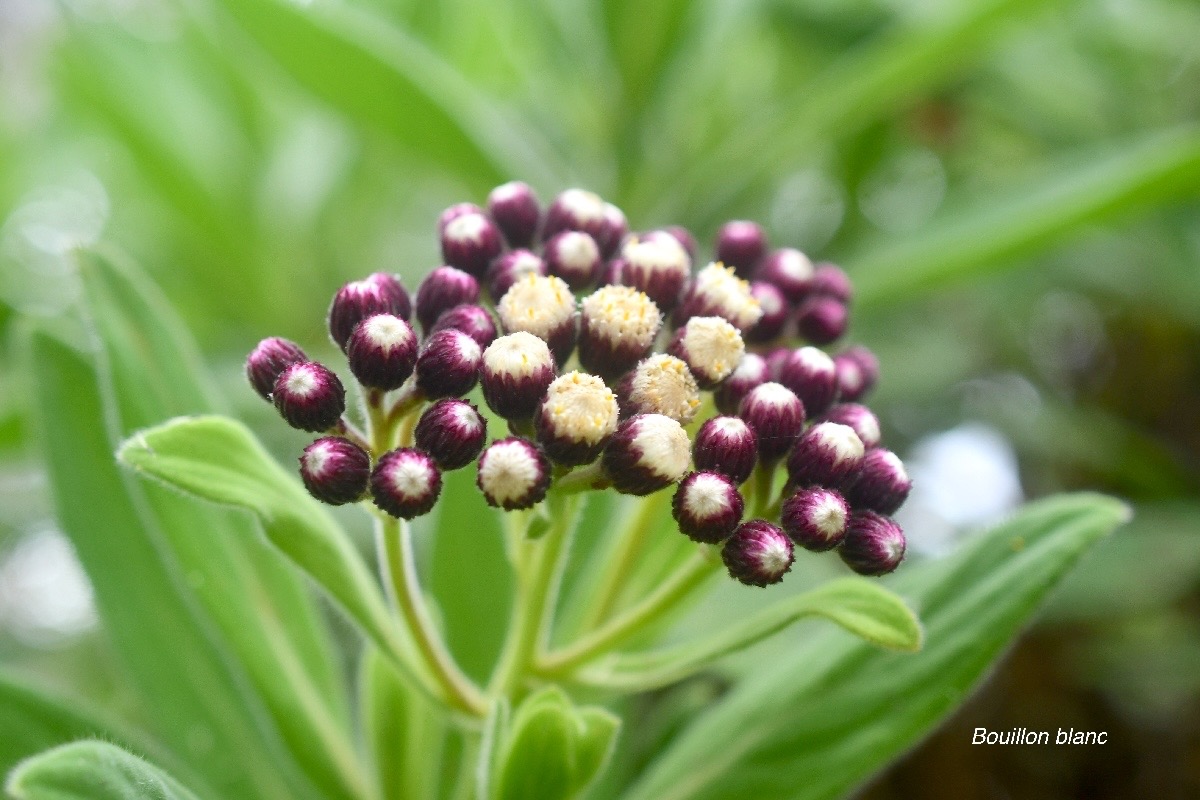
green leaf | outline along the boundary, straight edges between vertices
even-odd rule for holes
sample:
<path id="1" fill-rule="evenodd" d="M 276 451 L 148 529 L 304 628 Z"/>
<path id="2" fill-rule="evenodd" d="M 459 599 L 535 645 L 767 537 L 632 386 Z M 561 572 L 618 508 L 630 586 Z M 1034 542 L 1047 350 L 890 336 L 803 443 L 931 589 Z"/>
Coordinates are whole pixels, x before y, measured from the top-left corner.
<path id="1" fill-rule="evenodd" d="M 877 584 L 858 578 L 847 578 L 829 582 L 816 589 L 775 604 L 729 630 L 721 632 L 706 640 L 646 653 L 618 655 L 599 663 L 580 677 L 581 681 L 599 687 L 629 691 L 657 688 L 683 679 L 722 657 L 760 642 L 801 619 L 816 616 L 830 620 L 856 636 L 885 649 L 914 652 L 921 647 L 921 625 L 901 598 Z"/>
<path id="2" fill-rule="evenodd" d="M 621 724 L 620 718 L 606 709 L 594 706 L 579 708 L 576 716 L 581 729 L 576 735 L 575 756 L 576 760 L 573 787 L 575 797 L 583 796 L 599 777 L 612 757 Z"/>
<path id="3" fill-rule="evenodd" d="M 384 800 L 437 800 L 447 729 L 445 714 L 417 692 L 397 674 L 394 666 L 371 647 L 364 656 L 360 680 L 361 717 L 367 746 L 374 763 L 380 798 Z"/>
<path id="4" fill-rule="evenodd" d="M 80 742 L 60 747 L 26 761 L 12 773 L 6 787 L 9 794 L 16 800 L 199 800 L 198 796 L 157 767 L 113 745 L 102 742 Z"/>
<path id="5" fill-rule="evenodd" d="M 965 698 L 1054 587 L 1088 549 L 1129 516 L 1126 505 L 1091 493 L 1057 497 L 1031 504 L 1012 519 L 986 533 L 953 557 L 904 567 L 893 586 L 920 609 L 926 632 L 924 649 L 916 654 L 887 653 L 833 632 L 807 638 L 788 651 L 789 663 L 766 663 L 686 729 L 637 781 L 625 800 L 706 800 L 763 797 L 794 800 L 841 797 L 927 732 Z"/>

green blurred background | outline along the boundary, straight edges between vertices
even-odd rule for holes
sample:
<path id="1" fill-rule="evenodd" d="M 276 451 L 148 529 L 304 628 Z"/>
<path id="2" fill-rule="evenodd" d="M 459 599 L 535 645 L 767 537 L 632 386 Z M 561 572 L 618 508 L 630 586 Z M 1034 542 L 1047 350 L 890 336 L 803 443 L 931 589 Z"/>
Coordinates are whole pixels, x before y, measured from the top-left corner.
<path id="1" fill-rule="evenodd" d="M 754 0 L 573 2 L 189 0 L 0 0 L 0 536 L 0 664 L 121 706 L 84 580 L 54 524 L 21 370 L 22 319 L 64 315 L 77 291 L 64 253 L 101 239 L 127 250 L 158 281 L 197 336 L 232 406 L 287 459 L 297 443 L 241 383 L 241 358 L 261 336 L 282 334 L 321 354 L 325 305 L 339 284 L 380 268 L 400 272 L 412 287 L 438 259 L 435 216 L 452 201 L 483 201 L 490 186 L 515 177 L 531 182 L 545 199 L 573 184 L 593 189 L 624 208 L 634 229 L 683 223 L 707 246 L 720 222 L 734 217 L 762 220 L 774 241 L 844 264 L 858 286 L 851 338 L 878 351 L 885 376 L 873 400 L 889 441 L 911 464 L 918 484 L 904 518 L 916 557 L 938 558 L 969 530 L 1029 498 L 1069 488 L 1099 488 L 1134 501 L 1137 518 L 1087 561 L 975 699 L 865 793 L 869 798 L 1186 798 L 1200 796 L 1200 130 L 1200 6 L 1190 0 Z M 1107 729 L 1109 745 L 1089 748 L 981 748 L 968 744 L 974 727 Z"/>

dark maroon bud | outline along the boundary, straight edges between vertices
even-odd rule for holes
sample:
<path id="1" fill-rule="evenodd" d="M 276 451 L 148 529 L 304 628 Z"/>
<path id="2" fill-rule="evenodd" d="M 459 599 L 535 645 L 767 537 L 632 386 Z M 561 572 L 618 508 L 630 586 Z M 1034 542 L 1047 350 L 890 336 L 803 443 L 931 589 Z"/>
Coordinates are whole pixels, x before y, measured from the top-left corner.
<path id="1" fill-rule="evenodd" d="M 463 270 L 477 278 L 484 276 L 490 264 L 503 250 L 502 234 L 494 222 L 483 213 L 466 213 L 452 219 L 441 232 L 441 250 L 445 263 Z"/>
<path id="2" fill-rule="evenodd" d="M 908 497 L 912 484 L 901 460 L 891 451 L 881 448 L 873 448 L 866 452 L 859 467 L 857 477 L 846 487 L 845 494 L 855 509 L 864 509 L 890 515 L 895 513 Z"/>
<path id="3" fill-rule="evenodd" d="M 439 238 L 448 224 L 459 217 L 469 214 L 482 214 L 483 210 L 478 205 L 468 202 L 464 202 L 455 204 L 445 209 L 439 217 L 437 227 Z"/>
<path id="4" fill-rule="evenodd" d="M 270 401 L 274 386 L 281 373 L 292 364 L 308 361 L 307 357 L 301 348 L 291 341 L 278 337 L 271 337 L 262 340 L 248 356 L 245 365 L 245 373 L 254 390 L 263 398 Z"/>
<path id="5" fill-rule="evenodd" d="M 863 460 L 865 450 L 861 441 L 852 428 L 837 423 L 823 422 L 814 425 L 801 436 L 788 460 L 789 486 L 796 487 L 820 486 L 835 489 L 844 489 L 855 477 Z"/>
<path id="6" fill-rule="evenodd" d="M 837 547 L 844 539 L 851 510 L 843 496 L 836 491 L 818 487 L 799 489 L 784 502 L 781 511 L 781 524 L 783 529 L 796 544 L 810 551 L 823 552 Z"/>
<path id="7" fill-rule="evenodd" d="M 759 459 L 768 464 L 780 458 L 790 449 L 802 432 L 805 419 L 805 409 L 799 398 L 787 388 L 776 382 L 767 382 L 756 387 L 747 394 L 741 403 L 739 415 L 755 432 L 758 438 Z"/>
<path id="8" fill-rule="evenodd" d="M 551 383 L 535 417 L 535 427 L 539 441 L 551 459 L 566 466 L 577 466 L 593 462 L 618 428 L 619 410 L 616 396 L 598 376 L 574 371 L 560 376 Z"/>
<path id="9" fill-rule="evenodd" d="M 815 272 L 813 264 L 803 252 L 792 248 L 782 248 L 771 253 L 761 262 L 755 273 L 755 279 L 773 284 L 780 290 L 788 301 L 794 304 L 800 302 L 811 290 Z"/>
<path id="10" fill-rule="evenodd" d="M 748 479 L 757 461 L 757 436 L 752 428 L 741 418 L 733 416 L 717 416 L 706 421 L 697 432 L 693 446 L 693 459 L 697 469 L 724 474 L 739 485 Z"/>
<path id="11" fill-rule="evenodd" d="M 622 422 L 604 450 L 601 462 L 605 475 L 616 491 L 625 494 L 644 496 L 660 490 L 681 479 L 688 469 L 690 458 L 690 449 L 687 434 L 676 420 L 660 414 L 640 414 Z"/>
<path id="12" fill-rule="evenodd" d="M 731 376 L 745 354 L 745 349 L 741 333 L 728 321 L 719 317 L 693 317 L 678 329 L 668 346 L 667 352 L 683 360 L 696 379 L 698 386 L 705 390 L 714 389 Z"/>
<path id="13" fill-rule="evenodd" d="M 482 449 L 487 436 L 487 423 L 473 404 L 459 399 L 445 398 L 434 403 L 423 412 L 414 432 L 416 446 L 431 455 L 439 468 L 444 471 L 459 469 L 474 461 Z"/>
<path id="14" fill-rule="evenodd" d="M 375 314 L 391 314 L 407 321 L 412 315 L 411 301 L 406 290 L 395 276 L 384 273 L 375 273 L 362 280 L 352 282 L 343 286 L 334 297 L 328 315 L 328 326 L 334 342 L 344 350 L 351 333 L 361 321 Z"/>
<path id="15" fill-rule="evenodd" d="M 654 302 L 642 292 L 626 286 L 604 286 L 583 299 L 579 340 L 579 359 L 584 369 L 607 380 L 613 380 L 631 369 L 650 352 L 662 323 L 662 316 Z"/>
<path id="16" fill-rule="evenodd" d="M 852 401 L 861 399 L 875 386 L 879 376 L 879 363 L 877 358 L 868 348 L 861 346 L 854 346 L 833 358 L 837 372 L 840 396 L 845 400 Z"/>
<path id="17" fill-rule="evenodd" d="M 759 321 L 746 332 L 746 341 L 753 343 L 762 343 L 771 341 L 779 337 L 783 330 L 793 309 L 779 289 L 772 284 L 760 281 L 753 281 L 750 285 L 751 294 L 758 302 L 763 313 Z"/>
<path id="18" fill-rule="evenodd" d="M 839 267 L 828 262 L 816 264 L 810 289 L 810 294 L 830 297 L 840 300 L 844 303 L 849 303 L 853 295 L 852 284 L 846 272 Z"/>
<path id="19" fill-rule="evenodd" d="M 603 239 L 608 226 L 604 201 L 596 194 L 582 189 L 574 188 L 563 191 L 552 202 L 547 210 L 542 234 L 543 242 L 565 229 L 585 232 L 597 239 Z"/>
<path id="20" fill-rule="evenodd" d="M 813 296 L 804 301 L 799 308 L 796 319 L 798 331 L 803 338 L 818 345 L 827 345 L 842 337 L 848 328 L 849 316 L 848 308 L 842 300 L 826 296 Z"/>
<path id="21" fill-rule="evenodd" d="M 434 505 L 442 489 L 442 476 L 431 455 L 414 448 L 400 448 L 384 454 L 379 460 L 370 477 L 370 488 L 375 504 L 382 510 L 393 517 L 409 519 L 428 513 Z"/>
<path id="22" fill-rule="evenodd" d="M 365 319 L 356 327 L 347 343 L 347 357 L 351 371 L 362 386 L 386 391 L 399 388 L 412 374 L 417 360 L 418 340 L 410 325 L 399 317 L 389 314 L 378 314 Z"/>
<path id="23" fill-rule="evenodd" d="M 492 218 L 503 233 L 509 246 L 515 248 L 528 248 L 532 243 L 540 221 L 540 203 L 536 195 L 528 185 L 519 181 L 513 181 L 494 188 L 488 198 L 488 209 Z M 503 292 L 493 295 L 499 297 Z"/>
<path id="24" fill-rule="evenodd" d="M 562 278 L 573 291 L 580 291 L 596 284 L 602 265 L 601 253 L 597 243 L 589 234 L 577 231 L 562 231 L 546 241 L 543 252 L 543 256 L 550 274 Z"/>
<path id="25" fill-rule="evenodd" d="M 737 367 L 714 393 L 714 401 L 717 408 L 723 414 L 732 415 L 737 413 L 743 399 L 750 390 L 767 381 L 769 376 L 766 361 L 756 353 L 746 353 Z"/>
<path id="26" fill-rule="evenodd" d="M 682 326 L 693 316 L 719 316 L 729 321 L 741 331 L 749 330 L 761 319 L 763 312 L 757 300 L 751 292 L 749 282 L 737 277 L 732 268 L 715 262 L 700 270 L 685 287 L 681 300 L 673 315 L 675 327 Z"/>
<path id="27" fill-rule="evenodd" d="M 766 253 L 767 242 L 765 232 L 758 224 L 748 221 L 731 221 L 724 224 L 718 232 L 715 249 L 717 260 L 732 268 L 742 277 L 749 277 L 753 272 Z"/>
<path id="28" fill-rule="evenodd" d="M 447 311 L 459 305 L 476 303 L 479 297 L 479 284 L 475 277 L 457 268 L 450 266 L 440 266 L 430 272 L 419 285 L 416 296 L 416 316 L 424 332 L 428 335 L 439 317 Z"/>
<path id="29" fill-rule="evenodd" d="M 332 428 L 339 420 L 345 409 L 345 391 L 340 379 L 331 370 L 316 362 L 300 362 L 288 366 L 280 375 L 273 388 L 272 397 L 275 406 L 288 424 L 295 428 L 311 432 L 320 432 Z"/>
<path id="30" fill-rule="evenodd" d="M 601 286 L 618 285 L 622 285 L 623 281 L 623 276 L 626 265 L 624 259 L 617 257 L 605 262 L 602 268 L 599 282 Z"/>
<path id="31" fill-rule="evenodd" d="M 626 417 L 641 413 L 664 414 L 686 426 L 693 420 L 701 404 L 699 388 L 685 362 L 669 354 L 654 354 L 638 363 L 637 367 L 623 378 L 617 386 L 616 392 L 619 399 L 622 417 Z"/>
<path id="32" fill-rule="evenodd" d="M 839 550 L 842 560 L 856 573 L 867 576 L 879 576 L 893 572 L 903 559 L 906 547 L 906 540 L 901 527 L 888 517 L 869 511 L 852 513 L 845 538 Z"/>
<path id="33" fill-rule="evenodd" d="M 331 505 L 341 505 L 357 501 L 366 494 L 371 471 L 370 457 L 365 450 L 347 439 L 339 437 L 325 437 L 316 440 L 307 447 L 300 458 L 300 473 L 305 486 L 314 498 Z"/>
<path id="34" fill-rule="evenodd" d="M 695 238 L 687 228 L 677 225 L 665 227 L 664 231 L 672 236 L 683 246 L 689 257 L 689 260 L 694 261 L 696 254 L 696 243 Z"/>
<path id="35" fill-rule="evenodd" d="M 877 446 L 882 438 L 878 419 L 870 409 L 863 405 L 852 403 L 840 403 L 831 407 L 824 415 L 824 421 L 834 422 L 848 426 L 854 429 L 865 447 L 869 449 Z"/>
<path id="36" fill-rule="evenodd" d="M 487 285 L 490 296 L 497 301 L 502 298 L 511 286 L 523 277 L 530 274 L 544 276 L 548 274 L 548 269 L 542 258 L 527 250 L 517 249 L 503 254 L 495 260 L 489 268 L 487 275 Z"/>
<path id="37" fill-rule="evenodd" d="M 837 386 L 836 370 L 833 360 L 824 352 L 814 347 L 807 346 L 788 352 L 786 359 L 781 361 L 779 370 L 778 381 L 793 391 L 803 401 L 806 411 L 812 416 L 818 416 L 825 412 L 836 398 Z"/>
<path id="38" fill-rule="evenodd" d="M 765 361 L 767 369 L 768 379 L 778 381 L 781 375 L 783 364 L 791 357 L 792 349 L 787 347 L 777 347 L 770 350 L 765 356 Z"/>
<path id="39" fill-rule="evenodd" d="M 460 305 L 442 313 L 432 328 L 431 334 L 441 330 L 452 329 L 459 330 L 469 335 L 482 347 L 487 347 L 496 337 L 497 332 L 495 324 L 489 312 L 480 305 Z"/>
<path id="40" fill-rule="evenodd" d="M 555 362 L 547 344 L 541 339 L 523 330 L 497 338 L 484 350 L 480 378 L 483 394 L 489 407 L 500 416 L 512 420 L 527 420 L 533 416 L 555 376 Z"/>
<path id="41" fill-rule="evenodd" d="M 780 528 L 758 518 L 740 525 L 722 547 L 722 557 L 731 577 L 747 585 L 762 587 L 779 582 L 790 569 L 794 560 L 794 548 L 791 541 Z"/>
<path id="42" fill-rule="evenodd" d="M 620 282 L 646 293 L 665 312 L 669 313 L 678 304 L 682 290 L 690 275 L 691 260 L 683 246 L 670 234 L 658 231 L 629 239 L 622 248 Z"/>
<path id="43" fill-rule="evenodd" d="M 540 276 L 529 274 L 517 281 L 500 300 L 496 309 L 504 331 L 508 333 L 525 331 L 541 338 L 548 344 L 557 364 L 565 364 L 575 346 L 577 334 L 577 307 L 575 298 L 568 285 L 560 278 L 553 276 Z"/>
<path id="44" fill-rule="evenodd" d="M 517 437 L 510 437 L 493 442 L 483 451 L 478 460 L 476 483 L 489 505 L 509 510 L 530 508 L 544 498 L 551 481 L 551 466 L 544 453 L 533 442 Z"/>
<path id="45" fill-rule="evenodd" d="M 472 389 L 478 380 L 483 351 L 472 337 L 458 330 L 448 329 L 433 333 L 422 347 L 416 363 L 417 385 L 427 398 L 434 399 L 464 395 Z"/>
<path id="46" fill-rule="evenodd" d="M 629 231 L 626 217 L 621 209 L 610 203 L 604 203 L 604 220 L 600 234 L 596 241 L 600 248 L 602 257 L 606 260 L 619 251 L 622 243 Z"/>
<path id="47" fill-rule="evenodd" d="M 716 544 L 731 536 L 741 520 L 744 510 L 744 501 L 733 482 L 726 475 L 709 471 L 689 473 L 681 482 L 673 497 L 672 512 L 680 531 L 693 540 L 701 543 Z"/>

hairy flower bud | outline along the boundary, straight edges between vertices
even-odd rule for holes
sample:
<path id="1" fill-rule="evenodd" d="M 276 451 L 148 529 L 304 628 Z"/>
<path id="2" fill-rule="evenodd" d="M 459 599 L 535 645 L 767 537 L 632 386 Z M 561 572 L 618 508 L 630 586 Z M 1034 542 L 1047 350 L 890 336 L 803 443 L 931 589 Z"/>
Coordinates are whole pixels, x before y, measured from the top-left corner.
<path id="1" fill-rule="evenodd" d="M 668 233 L 680 243 L 688 254 L 689 260 L 694 261 L 696 254 L 696 240 L 692 233 L 685 227 L 678 225 L 672 225 L 663 229 L 663 232 Z"/>
<path id="2" fill-rule="evenodd" d="M 370 456 L 367 452 L 349 440 L 339 437 L 323 437 L 311 443 L 303 452 L 299 460 L 301 477 L 305 486 L 313 497 L 329 505 L 341 505 L 359 500 L 366 493 L 371 470 Z"/>
<path id="3" fill-rule="evenodd" d="M 479 284 L 475 277 L 453 266 L 440 266 L 430 272 L 418 287 L 416 298 L 416 316 L 424 332 L 429 334 L 437 320 L 444 312 L 463 304 L 473 304 L 479 299 Z"/>
<path id="4" fill-rule="evenodd" d="M 790 390 L 778 383 L 766 382 L 752 389 L 745 397 L 740 406 L 739 415 L 757 434 L 759 458 L 769 464 L 786 454 L 800 435 L 805 422 L 805 409 L 799 398 Z"/>
<path id="5" fill-rule="evenodd" d="M 604 219 L 600 234 L 595 240 L 600 248 L 602 258 L 607 259 L 619 251 L 622 242 L 629 232 L 627 219 L 623 211 L 618 207 L 610 203 L 604 203 Z"/>
<path id="6" fill-rule="evenodd" d="M 805 339 L 819 345 L 827 345 L 841 338 L 848 328 L 849 316 L 848 309 L 844 302 L 836 298 L 825 296 L 811 296 L 802 303 L 797 313 L 796 321 L 798 331 Z"/>
<path id="7" fill-rule="evenodd" d="M 791 357 L 792 349 L 781 346 L 772 349 L 765 354 L 764 359 L 766 363 L 769 380 L 779 381 L 784 363 Z"/>
<path id="8" fill-rule="evenodd" d="M 489 505 L 509 510 L 529 508 L 544 499 L 551 480 L 551 466 L 541 449 L 528 440 L 516 436 L 494 441 L 479 455 L 476 483 Z"/>
<path id="9" fill-rule="evenodd" d="M 423 451 L 412 448 L 399 448 L 381 456 L 370 478 L 370 488 L 375 504 L 388 515 L 403 519 L 411 519 L 429 512 L 439 496 L 442 486 L 441 474 L 432 457 Z"/>
<path id="10" fill-rule="evenodd" d="M 868 348 L 861 346 L 853 346 L 834 358 L 840 395 L 843 400 L 854 401 L 862 398 L 873 388 L 879 377 L 879 363 L 877 358 Z"/>
<path id="11" fill-rule="evenodd" d="M 535 426 L 539 440 L 552 460 L 563 465 L 572 466 L 593 462 L 617 429 L 619 417 L 617 398 L 599 377 L 574 371 L 560 376 L 549 385 L 546 395 L 535 418 Z"/>
<path id="12" fill-rule="evenodd" d="M 718 263 L 713 263 L 700 270 L 685 289 L 682 300 L 675 312 L 674 319 L 676 326 L 682 325 L 693 316 L 721 316 L 743 331 L 751 329 L 761 319 L 763 312 L 757 300 L 751 292 L 748 281 L 738 278 L 733 269 Z"/>
<path id="13" fill-rule="evenodd" d="M 484 398 L 490 408 L 501 417 L 512 420 L 525 420 L 533 416 L 555 375 L 555 362 L 547 344 L 541 339 L 527 332 L 520 331 L 497 338 L 484 352 L 480 377 Z"/>
<path id="14" fill-rule="evenodd" d="M 762 357 L 754 353 L 746 353 L 734 371 L 719 387 L 714 394 L 714 401 L 717 408 L 723 414 L 736 414 L 744 397 L 751 390 L 769 379 L 767 364 Z"/>
<path id="15" fill-rule="evenodd" d="M 748 221 L 731 221 L 724 224 L 718 231 L 715 250 L 717 260 L 733 268 L 739 276 L 749 277 L 765 255 L 767 243 L 765 232 L 758 224 Z"/>
<path id="16" fill-rule="evenodd" d="M 799 489 L 784 502 L 781 511 L 781 524 L 783 529 L 797 545 L 814 552 L 824 552 L 837 547 L 844 539 L 851 510 L 843 496 L 836 491 L 818 487 Z"/>
<path id="17" fill-rule="evenodd" d="M 346 351 L 350 370 L 362 386 L 386 391 L 399 388 L 412 374 L 417 360 L 418 346 L 417 338 L 409 324 L 399 317 L 389 314 L 376 314 L 362 321 L 353 331 L 347 343 Z"/>
<path id="18" fill-rule="evenodd" d="M 822 422 L 814 425 L 801 436 L 788 460 L 789 485 L 797 487 L 819 486 L 835 489 L 843 489 L 856 474 L 863 460 L 865 449 L 861 441 L 852 428 L 834 422 Z"/>
<path id="19" fill-rule="evenodd" d="M 835 298 L 845 303 L 849 303 L 852 298 L 853 292 L 852 283 L 844 270 L 830 262 L 823 262 L 816 265 L 810 287 L 810 294 Z"/>
<path id="20" fill-rule="evenodd" d="M 272 397 L 274 404 L 286 422 L 292 427 L 311 432 L 327 431 L 337 423 L 345 409 L 345 390 L 339 378 L 331 370 L 316 362 L 298 362 L 287 367 L 279 376 L 273 388 Z"/>
<path id="21" fill-rule="evenodd" d="M 447 471 L 458 469 L 472 462 L 480 453 L 486 440 L 487 423 L 473 404 L 459 399 L 445 398 L 434 403 L 426 409 L 417 423 L 414 433 L 416 446 L 430 455 L 441 470 Z"/>
<path id="22" fill-rule="evenodd" d="M 755 431 L 741 418 L 733 416 L 717 416 L 705 421 L 697 433 L 693 445 L 693 459 L 697 469 L 724 474 L 739 485 L 748 479 L 757 461 L 758 440 Z"/>
<path id="23" fill-rule="evenodd" d="M 780 336 L 793 309 L 780 290 L 772 284 L 761 281 L 753 281 L 750 285 L 751 294 L 758 303 L 762 313 L 761 320 L 745 332 L 747 341 L 754 343 L 770 342 Z"/>
<path id="24" fill-rule="evenodd" d="M 562 191 L 552 202 L 547 210 L 542 236 L 544 241 L 564 230 L 582 231 L 591 235 L 598 240 L 605 239 L 609 223 L 606 218 L 605 202 L 593 192 L 575 188 Z"/>
<path id="25" fill-rule="evenodd" d="M 492 190 L 488 197 L 487 205 L 492 218 L 503 233 L 509 246 L 515 248 L 528 248 L 532 243 L 540 221 L 541 212 L 539 200 L 533 190 L 525 182 L 513 181 L 501 185 Z M 503 292 L 493 295 L 499 297 Z"/>
<path id="26" fill-rule="evenodd" d="M 548 275 L 548 269 L 543 259 L 528 250 L 518 249 L 503 254 L 494 260 L 487 273 L 486 280 L 490 296 L 495 300 L 502 298 L 512 285 L 525 276 L 531 274 L 542 276 Z"/>
<path id="27" fill-rule="evenodd" d="M 639 414 L 622 422 L 603 452 L 601 464 L 613 487 L 620 493 L 641 496 L 655 492 L 679 480 L 687 471 L 690 459 L 688 438 L 681 425 L 673 419 L 659 414 Z"/>
<path id="28" fill-rule="evenodd" d="M 447 225 L 455 219 L 468 214 L 482 214 L 483 210 L 476 204 L 468 202 L 462 202 L 450 206 L 443 211 L 439 216 L 437 226 L 437 230 L 440 238 Z"/>
<path id="29" fill-rule="evenodd" d="M 530 274 L 518 280 L 502 297 L 497 307 L 497 312 L 505 332 L 526 331 L 546 341 L 558 364 L 564 364 L 574 348 L 576 339 L 577 312 L 575 299 L 568 286 L 562 279 L 552 276 L 541 276 Z"/>
<path id="30" fill-rule="evenodd" d="M 741 333 L 725 319 L 718 317 L 693 317 L 677 330 L 666 351 L 685 362 L 701 389 L 713 389 L 730 377 L 741 361 L 746 351 Z"/>
<path id="31" fill-rule="evenodd" d="M 622 249 L 620 282 L 644 292 L 665 312 L 671 312 L 679 301 L 681 292 L 690 274 L 691 260 L 685 249 L 674 236 L 662 231 L 649 233 L 629 239 Z"/>
<path id="32" fill-rule="evenodd" d="M 874 511 L 884 514 L 894 514 L 908 497 L 912 484 L 901 460 L 892 451 L 881 448 L 873 448 L 866 452 L 853 482 L 847 486 L 845 493 L 854 508 Z"/>
<path id="33" fill-rule="evenodd" d="M 328 315 L 328 327 L 333 341 L 344 350 L 351 333 L 362 320 L 372 315 L 385 313 L 394 315 L 408 321 L 412 313 L 412 304 L 407 292 L 397 277 L 386 273 L 374 273 L 365 279 L 345 284 L 336 294 L 331 304 Z"/>
<path id="34" fill-rule="evenodd" d="M 447 223 L 441 232 L 441 249 L 444 262 L 479 278 L 483 276 L 492 260 L 503 250 L 502 234 L 494 222 L 483 213 L 473 212 L 457 216 Z"/>
<path id="35" fill-rule="evenodd" d="M 640 362 L 635 369 L 623 378 L 617 390 L 623 416 L 645 413 L 663 414 L 685 425 L 691 422 L 698 410 L 700 403 L 699 387 L 684 361 L 668 354 L 655 354 Z"/>
<path id="36" fill-rule="evenodd" d="M 662 317 L 655 303 L 643 293 L 627 286 L 604 286 L 582 300 L 579 346 L 580 363 L 588 371 L 610 380 L 628 371 L 649 353 L 662 322 Z"/>
<path id="37" fill-rule="evenodd" d="M 762 261 L 755 273 L 754 279 L 770 283 L 779 289 L 790 303 L 799 303 L 811 289 L 816 269 L 807 256 L 800 251 L 792 248 L 782 248 L 771 253 Z"/>
<path id="38" fill-rule="evenodd" d="M 546 241 L 543 252 L 543 256 L 550 274 L 563 279 L 573 291 L 580 291 L 595 285 L 598 280 L 602 264 L 600 249 L 596 242 L 588 233 L 570 230 L 556 234 Z"/>
<path id="39" fill-rule="evenodd" d="M 852 513 L 845 537 L 839 549 L 839 554 L 844 562 L 856 573 L 867 576 L 880 576 L 894 571 L 903 559 L 906 548 L 906 540 L 901 527 L 888 517 L 869 511 Z"/>
<path id="40" fill-rule="evenodd" d="M 794 560 L 794 548 L 790 539 L 775 525 L 760 519 L 755 519 L 744 523 L 737 528 L 722 548 L 722 558 L 731 577 L 744 584 L 761 587 L 779 582 L 790 569 Z"/>
<path id="41" fill-rule="evenodd" d="M 834 362 L 827 354 L 815 347 L 805 346 L 788 352 L 779 365 L 778 381 L 793 391 L 803 401 L 806 411 L 812 416 L 818 416 L 828 409 L 836 397 L 837 387 L 836 369 Z"/>
<path id="42" fill-rule="evenodd" d="M 473 388 L 478 379 L 483 354 L 476 341 L 469 335 L 455 329 L 446 329 L 432 334 L 423 345 L 417 359 L 416 367 L 417 385 L 429 399 L 464 395 Z"/>
<path id="43" fill-rule="evenodd" d="M 877 446 L 881 438 L 881 432 L 878 419 L 870 409 L 863 405 L 852 403 L 840 403 L 831 407 L 824 415 L 824 421 L 833 422 L 849 426 L 854 430 L 865 447 L 869 449 Z"/>
<path id="44" fill-rule="evenodd" d="M 278 337 L 270 337 L 262 340 L 248 356 L 245 363 L 245 372 L 248 380 L 256 392 L 266 400 L 270 401 L 274 386 L 280 375 L 285 369 L 293 364 L 309 360 L 302 349 L 291 341 Z"/>
<path id="45" fill-rule="evenodd" d="M 711 544 L 717 544 L 729 537 L 741 521 L 744 510 L 744 500 L 731 479 L 724 474 L 708 471 L 700 471 L 689 474 L 682 480 L 673 497 L 672 504 L 672 513 L 681 532 L 696 542 Z"/>
<path id="46" fill-rule="evenodd" d="M 434 333 L 440 330 L 453 329 L 461 331 L 469 335 L 482 347 L 487 347 L 496 337 L 497 332 L 495 324 L 489 312 L 480 305 L 470 304 L 456 306 L 442 313 L 433 326 L 429 333 Z"/>

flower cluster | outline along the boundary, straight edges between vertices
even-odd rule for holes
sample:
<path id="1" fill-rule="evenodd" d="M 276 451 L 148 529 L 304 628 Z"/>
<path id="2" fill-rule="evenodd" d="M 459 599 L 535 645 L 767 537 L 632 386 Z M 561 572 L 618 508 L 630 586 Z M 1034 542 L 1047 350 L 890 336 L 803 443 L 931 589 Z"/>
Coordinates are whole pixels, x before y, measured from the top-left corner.
<path id="1" fill-rule="evenodd" d="M 837 550 L 847 565 L 867 576 L 891 572 L 904 556 L 905 536 L 889 516 L 904 502 L 911 484 L 898 457 L 880 446 L 879 420 L 860 402 L 878 379 L 878 362 L 864 347 L 848 347 L 832 357 L 820 348 L 838 341 L 847 330 L 852 287 L 844 271 L 831 264 L 815 264 L 795 248 L 769 249 L 763 229 L 751 222 L 729 222 L 717 233 L 713 261 L 696 269 L 697 245 L 691 234 L 678 226 L 631 235 L 622 211 L 580 188 L 563 191 L 545 209 L 528 185 L 516 181 L 496 188 L 482 207 L 467 203 L 451 206 L 437 222 L 444 265 L 430 271 L 411 297 L 395 275 L 379 273 L 341 287 L 329 308 L 329 331 L 363 392 L 365 433 L 346 418 L 346 393 L 339 376 L 285 339 L 267 338 L 247 357 L 248 380 L 291 426 L 321 435 L 300 456 L 300 475 L 313 497 L 337 505 L 370 498 L 381 511 L 406 520 L 427 513 L 435 506 L 445 472 L 476 463 L 476 484 L 488 503 L 504 510 L 531 509 L 550 493 L 609 489 L 639 497 L 676 485 L 671 509 L 681 532 L 698 542 L 718 547 L 732 577 L 760 587 L 777 581 L 791 568 L 795 545 L 813 551 Z M 467 398 L 477 386 L 484 405 L 507 425 L 506 435 L 488 442 L 488 416 Z"/>

